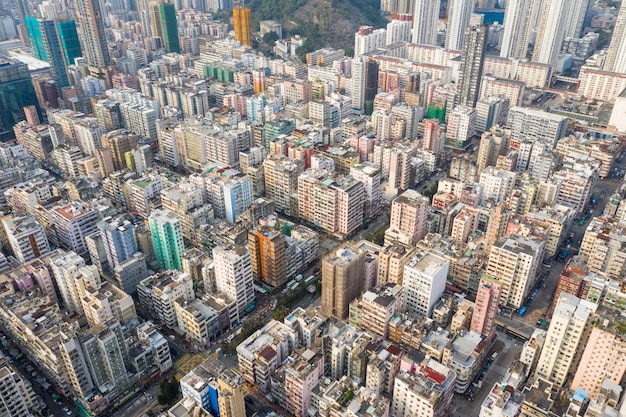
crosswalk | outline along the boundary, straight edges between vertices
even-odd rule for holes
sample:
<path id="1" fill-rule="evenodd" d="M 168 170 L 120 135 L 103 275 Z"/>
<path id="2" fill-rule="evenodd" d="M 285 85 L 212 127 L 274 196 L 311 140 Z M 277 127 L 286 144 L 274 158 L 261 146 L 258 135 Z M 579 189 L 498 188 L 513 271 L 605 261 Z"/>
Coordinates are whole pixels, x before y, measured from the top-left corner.
<path id="1" fill-rule="evenodd" d="M 206 357 L 200 354 L 194 354 L 186 353 L 175 362 L 175 367 L 179 370 L 182 375 L 185 375 L 197 366 L 206 360 Z"/>
<path id="2" fill-rule="evenodd" d="M 185 354 L 177 360 L 176 360 L 175 364 L 177 368 L 181 368 L 185 363 L 189 361 L 192 355 L 188 353 Z"/>

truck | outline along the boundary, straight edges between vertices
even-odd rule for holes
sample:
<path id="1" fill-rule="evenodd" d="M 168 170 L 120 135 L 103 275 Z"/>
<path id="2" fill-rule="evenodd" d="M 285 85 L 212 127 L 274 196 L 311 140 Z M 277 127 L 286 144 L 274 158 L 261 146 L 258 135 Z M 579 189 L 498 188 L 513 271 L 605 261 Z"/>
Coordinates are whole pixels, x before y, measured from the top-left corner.
<path id="1" fill-rule="evenodd" d="M 519 311 L 518 315 L 519 317 L 523 317 L 525 314 L 527 310 L 527 306 L 522 306 Z"/>

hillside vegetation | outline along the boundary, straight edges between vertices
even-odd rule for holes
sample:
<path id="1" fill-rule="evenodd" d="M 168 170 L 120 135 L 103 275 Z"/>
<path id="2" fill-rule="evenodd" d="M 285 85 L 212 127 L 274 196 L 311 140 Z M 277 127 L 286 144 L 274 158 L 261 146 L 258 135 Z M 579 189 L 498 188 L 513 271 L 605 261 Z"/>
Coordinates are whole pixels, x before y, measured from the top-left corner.
<path id="1" fill-rule="evenodd" d="M 275 20 L 281 22 L 286 36 L 298 34 L 308 39 L 299 52 L 301 57 L 307 52 L 326 46 L 345 49 L 348 55 L 352 55 L 354 40 L 354 33 L 358 30 L 359 26 L 368 25 L 378 28 L 385 27 L 387 21 L 379 14 L 380 0 L 252 0 L 246 4 L 252 12 L 253 27 L 257 28 L 260 20 Z"/>

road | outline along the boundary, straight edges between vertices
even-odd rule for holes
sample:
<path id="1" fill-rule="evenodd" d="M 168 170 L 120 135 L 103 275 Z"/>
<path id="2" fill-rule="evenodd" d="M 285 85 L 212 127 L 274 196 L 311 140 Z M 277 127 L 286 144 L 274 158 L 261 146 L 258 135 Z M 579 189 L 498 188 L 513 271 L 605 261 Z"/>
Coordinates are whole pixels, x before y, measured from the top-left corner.
<path id="1" fill-rule="evenodd" d="M 545 288 L 542 289 L 528 307 L 527 313 L 522 320 L 512 317 L 512 319 L 519 322 L 523 322 L 528 325 L 535 326 L 538 319 L 547 312 L 554 296 L 560 275 L 568 260 L 577 254 L 586 230 L 589 224 L 589 220 L 581 226 L 578 222 L 574 222 L 571 231 L 574 235 L 572 239 L 572 248 L 564 261 L 559 263 L 555 262 L 548 268 L 542 266 L 540 274 L 548 271 L 548 275 L 545 282 Z M 591 218 L 599 216 L 603 213 L 605 206 L 609 199 L 622 181 L 612 179 L 600 180 L 594 189 L 596 197 L 598 197 L 598 201 L 591 217 Z"/>
<path id="2" fill-rule="evenodd" d="M 139 417 L 146 413 L 152 409 L 158 416 L 158 410 L 160 407 L 157 400 L 157 396 L 160 390 L 159 384 L 153 384 L 141 394 L 137 395 L 127 402 L 120 408 L 105 415 L 120 417 Z"/>
<path id="3" fill-rule="evenodd" d="M 522 342 L 514 339 L 498 331 L 498 337 L 493 350 L 499 352 L 498 356 L 489 369 L 483 379 L 481 388 L 477 389 L 472 401 L 466 399 L 464 395 L 455 394 L 452 403 L 450 417 L 480 416 L 480 408 L 482 403 L 495 383 L 502 382 L 504 376 L 513 362 L 519 358 L 523 346 Z"/>
<path id="4" fill-rule="evenodd" d="M 44 390 L 41 386 L 31 375 L 25 368 L 29 365 L 33 366 L 38 371 L 39 369 L 27 359 L 23 364 L 16 360 L 13 361 L 13 366 L 20 371 L 21 374 L 30 382 L 35 393 L 41 397 L 52 414 L 58 417 L 67 415 L 66 414 L 62 407 L 69 407 L 72 411 L 72 415 L 75 415 L 74 405 L 67 401 L 60 400 L 60 404 L 57 404 L 51 396 L 52 390 L 48 391 Z"/>

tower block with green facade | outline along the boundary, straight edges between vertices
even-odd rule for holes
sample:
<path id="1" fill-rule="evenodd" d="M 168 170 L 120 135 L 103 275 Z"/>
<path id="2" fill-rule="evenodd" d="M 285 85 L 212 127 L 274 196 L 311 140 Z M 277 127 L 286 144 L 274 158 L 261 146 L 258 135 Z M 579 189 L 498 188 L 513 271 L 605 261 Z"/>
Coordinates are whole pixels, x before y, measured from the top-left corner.
<path id="1" fill-rule="evenodd" d="M 157 262 L 161 267 L 169 270 L 174 269 L 182 270 L 181 256 L 184 249 L 183 237 L 180 219 L 169 210 L 154 210 L 149 217 L 149 225 L 155 257 Z"/>
<path id="2" fill-rule="evenodd" d="M 178 31 L 176 13 L 175 7 L 173 3 L 154 2 L 150 4 L 150 14 L 153 33 L 161 38 L 165 51 L 169 53 L 172 52 L 181 53 Z"/>

